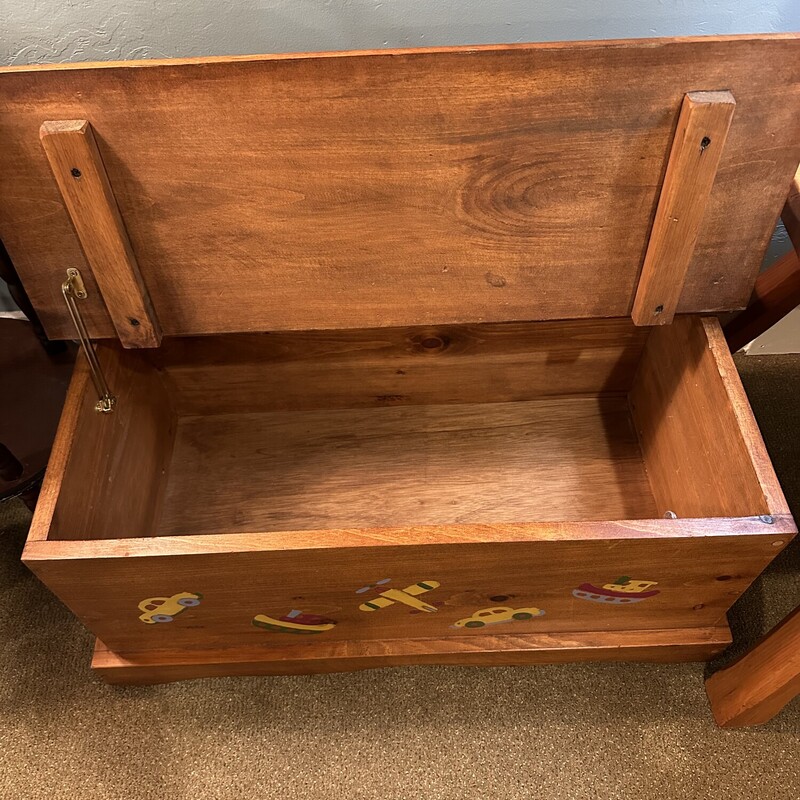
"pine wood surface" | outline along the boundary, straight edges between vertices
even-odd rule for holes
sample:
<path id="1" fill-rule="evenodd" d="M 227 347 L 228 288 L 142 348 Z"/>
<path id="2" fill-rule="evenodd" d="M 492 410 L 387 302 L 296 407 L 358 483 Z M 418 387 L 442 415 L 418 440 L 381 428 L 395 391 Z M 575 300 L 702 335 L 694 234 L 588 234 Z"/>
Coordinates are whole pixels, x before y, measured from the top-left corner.
<path id="1" fill-rule="evenodd" d="M 158 526 L 159 535 L 233 531 L 305 530 L 392 525 L 412 525 L 646 518 L 657 515 L 625 396 L 600 398 L 557 398 L 511 403 L 409 406 L 401 408 L 248 414 L 182 418 L 179 422 L 163 509 Z"/>
<path id="2" fill-rule="evenodd" d="M 231 335 L 166 339 L 160 348 L 146 352 L 146 359 L 161 371 L 176 413 L 181 416 L 267 411 L 360 408 L 412 405 L 522 401 L 543 397 L 628 392 L 648 334 L 625 318 L 528 323 L 418 326 L 400 328 Z"/>
<path id="3" fill-rule="evenodd" d="M 25 553 L 26 563 L 99 638 L 115 651 L 252 647 L 277 648 L 296 641 L 290 634 L 257 628 L 252 621 L 258 614 L 280 619 L 295 609 L 335 621 L 334 627 L 307 640 L 328 642 L 466 636 L 476 638 L 501 630 L 512 634 L 640 630 L 709 627 L 722 622 L 726 610 L 791 538 L 764 525 L 760 534 L 612 539 L 579 538 L 580 527 L 564 539 L 515 541 L 419 544 L 413 540 L 317 549 L 297 533 L 295 549 L 281 549 L 279 536 L 262 548 L 225 552 L 207 551 L 185 536 L 185 553 L 159 556 L 159 539 L 138 555 L 117 545 L 118 555 L 92 559 L 85 544 L 82 557 L 60 558 L 38 557 L 43 543 Z M 586 583 L 600 587 L 622 576 L 656 582 L 655 595 L 627 606 L 578 599 L 573 592 Z M 358 590 L 388 578 L 390 588 L 403 590 L 421 581 L 439 584 L 421 597 L 437 611 L 426 613 L 400 601 L 374 611 L 362 611 L 363 602 L 381 596 L 380 587 L 360 594 Z M 138 604 L 148 598 L 169 597 L 185 591 L 203 598 L 199 606 L 183 610 L 170 624 L 141 623 Z M 478 628 L 451 627 L 485 608 L 537 609 L 546 613 Z M 62 548 L 80 550 L 75 542 L 54 542 Z M 439 530 L 447 540 L 449 530 L 444 525 Z M 335 543 L 338 535 L 332 531 L 327 538 Z"/>
<path id="4" fill-rule="evenodd" d="M 278 651 L 261 648 L 185 652 L 163 651 L 156 653 L 116 653 L 97 640 L 92 666 L 102 679 L 111 684 L 150 684 L 205 677 L 240 675 L 310 674 L 418 664 L 505 666 L 562 663 L 584 661 L 645 661 L 674 662 L 708 660 L 723 650 L 730 642 L 730 632 L 726 624 L 715 628 L 654 631 L 580 632 L 566 634 L 484 635 L 477 646 L 474 638 L 455 636 L 446 639 L 343 643 L 282 648 Z"/>
<path id="5" fill-rule="evenodd" d="M 638 325 L 664 325 L 672 322 L 697 241 L 735 110 L 735 99 L 729 91 L 715 92 L 690 92 L 684 97 L 653 225 L 632 310 L 632 318 Z"/>
<path id="6" fill-rule="evenodd" d="M 715 319 L 699 319 L 686 317 L 652 332 L 630 395 L 631 405 L 651 485 L 660 510 L 670 510 L 682 517 L 706 516 L 713 507 L 719 514 L 730 516 L 754 514 L 787 513 L 788 509 L 719 325 Z"/>
<path id="7" fill-rule="evenodd" d="M 677 307 L 679 313 L 744 307 L 800 154 L 800 39 L 790 34 L 376 52 L 15 68 L 1 70 L 0 233 L 51 338 L 73 336 L 58 288 L 68 265 L 84 270 L 90 297 L 82 305 L 93 337 L 116 335 L 37 137 L 42 121 L 89 120 L 135 256 L 165 335 L 292 329 L 348 328 L 629 315 L 683 98 L 687 92 L 728 90 L 736 99 L 736 112 Z"/>
<path id="8" fill-rule="evenodd" d="M 736 662 L 711 676 L 705 683 L 715 720 L 722 727 L 730 728 L 761 724 L 768 721 L 790 701 L 800 693 L 800 606 Z"/>

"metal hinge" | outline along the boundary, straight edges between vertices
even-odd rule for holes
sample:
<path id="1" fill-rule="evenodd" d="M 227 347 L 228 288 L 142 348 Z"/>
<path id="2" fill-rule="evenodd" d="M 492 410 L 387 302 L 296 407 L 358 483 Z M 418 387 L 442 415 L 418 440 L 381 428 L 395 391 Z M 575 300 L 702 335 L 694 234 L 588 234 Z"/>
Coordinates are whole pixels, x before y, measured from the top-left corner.
<path id="1" fill-rule="evenodd" d="M 77 305 L 77 300 L 86 299 L 87 295 L 86 288 L 78 269 L 68 267 L 66 271 L 67 277 L 62 286 L 62 293 L 73 323 L 77 332 L 79 341 L 89 365 L 91 376 L 99 397 L 95 407 L 98 412 L 107 413 L 113 411 L 116 403 L 116 398 L 111 392 L 94 349 Z"/>

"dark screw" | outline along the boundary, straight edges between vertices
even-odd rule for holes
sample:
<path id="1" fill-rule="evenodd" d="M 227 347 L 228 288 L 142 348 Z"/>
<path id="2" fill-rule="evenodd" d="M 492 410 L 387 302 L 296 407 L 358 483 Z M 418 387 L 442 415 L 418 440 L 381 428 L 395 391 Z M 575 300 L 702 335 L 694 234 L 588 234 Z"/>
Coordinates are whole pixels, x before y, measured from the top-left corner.
<path id="1" fill-rule="evenodd" d="M 664 309 L 663 305 L 659 305 L 655 308 L 654 315 L 658 315 L 662 313 Z"/>
<path id="2" fill-rule="evenodd" d="M 82 174 L 80 170 L 76 167 L 71 168 L 71 174 L 75 179 L 80 178 Z"/>
<path id="3" fill-rule="evenodd" d="M 711 140 L 709 137 L 705 136 L 701 141 L 701 151 L 703 151 L 711 144 Z"/>
<path id="4" fill-rule="evenodd" d="M 140 325 L 140 321 L 139 320 L 134 318 L 130 318 L 129 321 L 131 325 L 135 327 Z"/>

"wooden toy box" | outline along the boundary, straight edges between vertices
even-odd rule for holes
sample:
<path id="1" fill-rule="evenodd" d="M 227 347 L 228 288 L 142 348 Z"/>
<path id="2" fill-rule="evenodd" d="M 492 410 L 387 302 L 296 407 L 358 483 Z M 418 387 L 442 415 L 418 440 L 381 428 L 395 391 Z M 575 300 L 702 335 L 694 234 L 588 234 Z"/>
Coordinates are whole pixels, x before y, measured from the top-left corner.
<path id="1" fill-rule="evenodd" d="M 75 372 L 23 560 L 99 638 L 93 665 L 111 682 L 152 682 L 211 675 L 319 672 L 404 664 L 521 664 L 586 659 L 690 660 L 710 658 L 730 641 L 725 612 L 796 532 L 714 314 L 744 306 L 800 156 L 800 38 L 759 36 L 14 68 L 0 71 L 0 236 L 50 337 L 96 340 Z"/>

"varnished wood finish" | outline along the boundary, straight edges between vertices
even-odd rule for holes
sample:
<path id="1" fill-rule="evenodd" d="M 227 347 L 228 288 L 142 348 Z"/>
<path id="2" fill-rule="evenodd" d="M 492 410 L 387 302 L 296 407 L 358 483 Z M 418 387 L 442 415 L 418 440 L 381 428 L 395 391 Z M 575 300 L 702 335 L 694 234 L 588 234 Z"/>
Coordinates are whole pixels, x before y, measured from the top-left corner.
<path id="1" fill-rule="evenodd" d="M 454 353 L 437 359 L 445 396 L 456 386 L 461 403 L 413 402 L 396 408 L 367 405 L 360 389 L 349 399 L 339 384 L 327 409 L 321 389 L 304 410 L 236 412 L 223 380 L 207 377 L 212 395 L 219 390 L 224 413 L 178 416 L 175 447 L 172 393 L 186 381 L 169 372 L 178 364 L 212 375 L 225 361 L 221 345 L 212 345 L 204 362 L 191 343 L 175 343 L 158 354 L 105 345 L 99 351 L 119 400 L 112 416 L 93 412 L 91 385 L 82 362 L 70 391 L 43 496 L 24 555 L 25 562 L 119 656 L 107 661 L 119 677 L 321 670 L 387 663 L 491 663 L 493 657 L 473 654 L 501 651 L 500 664 L 558 659 L 551 651 L 563 645 L 566 657 L 606 657 L 613 642 L 640 631 L 630 655 L 660 652 L 709 653 L 692 632 L 721 626 L 726 610 L 795 533 L 715 320 L 679 319 L 673 325 L 635 333 L 631 320 L 620 321 L 621 341 L 613 347 L 614 323 L 564 323 L 564 338 L 552 327 L 540 341 L 519 326 L 491 326 L 492 336 L 473 326 L 452 336 Z M 309 349 L 284 337 L 241 338 L 233 360 L 245 371 L 250 403 L 257 393 L 257 366 L 297 369 L 320 362 L 343 366 L 356 384 L 364 364 L 392 362 L 413 373 L 415 360 L 432 358 L 414 350 L 407 332 L 391 332 L 375 349 L 364 331 L 332 336 L 304 334 Z M 695 509 L 671 503 L 679 484 L 671 473 L 651 469 L 647 486 L 625 403 L 632 380 L 636 417 L 659 435 L 642 434 L 645 462 L 653 445 L 677 452 L 701 478 L 727 457 L 736 474 L 721 489 L 707 488 L 700 519 L 687 519 Z M 507 385 L 548 382 L 561 387 L 586 346 L 602 363 L 581 379 L 585 395 L 542 396 L 516 402 L 470 403 L 466 377 L 448 378 L 448 369 L 460 370 L 458 351 L 472 361 L 475 393 L 484 398 L 487 364 L 508 360 Z M 284 616 L 293 609 L 330 618 L 336 623 L 311 641 L 305 662 L 286 649 L 301 645 L 251 624 L 255 615 Z M 655 583 L 655 594 L 627 606 L 591 602 L 572 593 L 583 584 L 603 585 L 622 575 Z M 424 598 L 437 612 L 423 613 L 399 600 L 368 614 L 360 606 L 372 596 L 357 590 L 389 577 L 393 591 L 431 582 Z M 182 592 L 196 593 L 203 601 L 165 625 L 140 622 L 139 602 Z M 496 606 L 542 609 L 546 613 L 486 630 L 451 626 L 482 609 Z M 608 521 L 613 514 L 662 515 L 665 500 L 680 518 Z M 696 428 L 721 426 L 722 445 L 702 439 L 691 454 Z M 419 401 L 435 382 L 431 372 L 415 384 Z M 453 636 L 474 648 L 426 646 Z M 265 664 L 247 654 L 266 647 Z M 664 383 L 649 373 L 662 361 Z M 203 408 L 196 398 L 175 405 Z"/>
<path id="2" fill-rule="evenodd" d="M 344 331 L 318 331 L 165 339 L 161 348 L 146 352 L 147 359 L 162 371 L 179 416 L 266 411 L 360 408 L 427 404 L 480 403 L 532 400 L 541 397 L 626 392 L 630 388 L 648 333 L 624 319 L 449 326 L 445 325 Z"/>
<path id="3" fill-rule="evenodd" d="M 151 535 L 154 531 L 175 429 L 173 414 L 159 375 L 135 353 L 126 353 L 114 346 L 99 347 L 98 354 L 105 373 L 118 398 L 115 410 L 109 414 L 98 413 L 94 408 L 96 397 L 85 360 L 81 354 L 68 394 L 30 534 L 31 540 L 56 539 L 114 538 L 124 535 Z"/>
<path id="4" fill-rule="evenodd" d="M 794 250 L 785 255 L 760 275 L 756 281 L 749 307 L 725 325 L 725 336 L 731 351 L 735 352 L 748 344 L 774 325 L 800 304 L 800 260 Z"/>
<path id="5" fill-rule="evenodd" d="M 102 294 L 103 299 L 120 340 L 125 347 L 157 347 L 161 340 L 161 330 L 141 275 L 97 146 L 91 126 L 86 120 L 45 121 L 40 128 L 41 141 L 84 254 Z M 61 257 L 58 262 L 66 267 Z"/>
<path id="6" fill-rule="evenodd" d="M 800 168 L 794 177 L 781 217 L 794 248 L 757 277 L 748 308 L 725 325 L 725 335 L 732 352 L 739 350 L 755 339 L 800 305 L 800 217 Z"/>
<path id="7" fill-rule="evenodd" d="M 334 528 L 562 520 L 625 519 L 657 515 L 625 396 L 600 398 L 551 398 L 528 402 L 413 406 L 394 408 L 225 415 L 184 418 L 179 424 L 158 534 L 166 535 L 229 531 L 308 530 Z"/>
<path id="8" fill-rule="evenodd" d="M 0 73 L 0 233 L 51 338 L 73 336 L 58 289 L 66 266 L 86 266 L 78 241 L 37 139 L 42 119 L 89 119 L 142 273 L 165 334 L 364 327 L 629 315 L 683 97 L 688 92 L 728 88 L 738 107 L 677 308 L 681 312 L 743 308 L 800 154 L 800 38 L 781 35 L 553 44 L 90 65 L 8 68 Z M 116 335 L 92 280 L 83 308 L 94 337 Z M 47 209 L 46 225 L 34 209 Z"/>
<path id="9" fill-rule="evenodd" d="M 640 661 L 673 662 L 709 660 L 722 651 L 731 641 L 729 629 L 723 624 L 715 628 L 654 631 L 578 632 L 565 634 L 483 635 L 477 648 L 475 638 L 457 636 L 438 639 L 312 645 L 288 646 L 278 650 L 261 648 L 130 654 L 117 654 L 97 640 L 92 666 L 102 679 L 111 684 L 151 684 L 196 678 L 239 675 L 311 674 L 407 665 L 458 665 L 507 666 L 592 661 Z"/>
<path id="10" fill-rule="evenodd" d="M 792 536 L 774 533 L 770 525 L 758 522 L 759 533 L 676 538 L 581 538 L 581 527 L 567 528 L 567 539 L 541 539 L 532 525 L 525 541 L 462 541 L 444 525 L 433 531 L 447 540 L 440 544 L 425 544 L 424 528 L 420 537 L 371 545 L 368 537 L 355 546 L 335 545 L 339 536 L 334 530 L 326 534 L 333 547 L 315 547 L 321 534 L 294 532 L 295 547 L 282 550 L 280 533 L 260 549 L 247 548 L 247 533 L 231 538 L 244 540 L 241 550 L 202 552 L 191 537 L 172 537 L 186 541 L 184 554 L 159 555 L 159 539 L 153 539 L 149 551 L 133 556 L 134 550 L 117 547 L 118 556 L 47 558 L 42 543 L 25 553 L 26 563 L 107 646 L 118 652 L 201 648 L 278 647 L 295 642 L 284 634 L 259 629 L 251 623 L 255 615 L 285 616 L 292 608 L 334 619 L 337 624 L 318 638 L 326 643 L 469 636 L 478 648 L 484 635 L 646 630 L 707 627 L 719 624 L 728 608 Z M 572 592 L 586 582 L 596 585 L 614 582 L 619 575 L 657 582 L 658 595 L 624 606 L 577 599 Z M 381 589 L 359 594 L 356 590 L 390 577 L 390 588 L 403 589 L 424 580 L 440 584 L 423 597 L 438 610 L 434 613 L 420 613 L 400 602 L 367 614 L 359 606 L 379 594 Z M 180 614 L 171 624 L 142 624 L 137 606 L 143 599 L 175 595 L 183 591 L 203 596 L 201 604 Z M 544 609 L 545 615 L 484 628 L 451 628 L 456 623 L 482 609 L 499 606 Z M 77 542 L 53 542 L 64 551 L 82 552 Z"/>
<path id="11" fill-rule="evenodd" d="M 781 217 L 796 253 L 800 255 L 800 168 L 799 168 L 792 181 L 787 199 Z"/>
<path id="12" fill-rule="evenodd" d="M 481 524 L 338 529 L 334 530 L 204 534 L 187 537 L 176 536 L 70 541 L 28 539 L 24 556 L 31 561 L 43 560 L 62 561 L 93 558 L 100 559 L 147 556 L 180 556 L 235 552 L 246 553 L 274 549 L 286 551 L 311 549 L 318 550 L 370 546 L 493 543 L 544 541 L 654 539 L 658 540 L 765 534 L 777 537 L 772 543 L 778 553 L 797 531 L 791 515 L 777 514 L 770 523 L 761 517 L 623 520 L 613 521 Z"/>
<path id="13" fill-rule="evenodd" d="M 652 330 L 630 397 L 632 412 L 640 437 L 645 463 L 660 515 L 670 510 L 680 517 L 731 516 L 789 512 L 718 323 L 714 318 L 701 319 L 685 317 L 674 321 L 672 326 Z"/>
<path id="14" fill-rule="evenodd" d="M 684 98 L 670 154 L 665 177 L 632 310 L 632 319 L 638 325 L 664 325 L 672 322 L 694 252 L 724 149 L 736 104 L 733 95 L 728 91 L 690 92 Z"/>
<path id="15" fill-rule="evenodd" d="M 730 728 L 761 724 L 771 719 L 792 699 L 800 693 L 800 606 L 760 642 L 735 663 L 711 676 L 705 683 L 715 720 L 720 727 Z"/>

